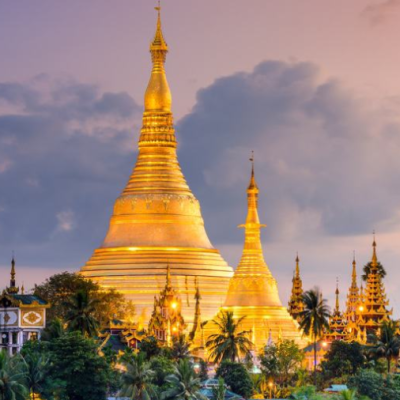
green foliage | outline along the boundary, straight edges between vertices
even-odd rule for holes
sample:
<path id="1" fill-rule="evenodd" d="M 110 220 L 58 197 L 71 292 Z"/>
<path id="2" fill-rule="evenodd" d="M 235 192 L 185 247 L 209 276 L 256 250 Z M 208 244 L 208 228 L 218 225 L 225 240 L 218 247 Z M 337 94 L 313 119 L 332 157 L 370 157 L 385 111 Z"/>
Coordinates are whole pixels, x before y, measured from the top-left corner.
<path id="1" fill-rule="evenodd" d="M 162 392 L 161 399 L 164 400 L 205 400 L 199 391 L 200 387 L 200 379 L 196 375 L 194 370 L 188 359 L 181 359 L 176 367 L 174 367 L 174 373 L 166 377 L 166 380 L 169 384 L 169 388 Z"/>
<path id="2" fill-rule="evenodd" d="M 357 390 L 359 394 L 367 396 L 375 400 L 382 400 L 381 392 L 383 385 L 383 380 L 382 376 L 371 370 L 362 370 L 354 377 L 350 378 L 349 385 Z"/>
<path id="3" fill-rule="evenodd" d="M 152 336 L 149 336 L 142 340 L 139 346 L 140 351 L 146 354 L 147 359 L 149 360 L 153 357 L 158 356 L 162 353 L 162 350 L 156 338 Z"/>
<path id="4" fill-rule="evenodd" d="M 130 398 L 134 400 L 149 400 L 155 397 L 155 391 L 152 383 L 155 373 L 151 368 L 150 364 L 146 359 L 146 355 L 142 352 L 137 355 L 133 356 L 129 362 L 125 363 L 126 370 L 121 377 L 121 381 L 122 387 L 118 395 L 118 396 Z"/>
<path id="5" fill-rule="evenodd" d="M 35 285 L 34 293 L 44 299 L 50 302 L 51 306 L 47 311 L 46 317 L 48 327 L 54 319 L 66 320 L 67 314 L 70 310 L 67 304 L 71 301 L 71 297 L 81 291 L 90 293 L 90 298 L 98 301 L 95 308 L 93 316 L 101 325 L 107 324 L 110 320 L 120 318 L 124 315 L 125 301 L 123 295 L 113 290 L 104 290 L 96 283 L 77 274 L 67 272 L 63 272 L 52 276 L 40 285 Z"/>
<path id="6" fill-rule="evenodd" d="M 382 324 L 378 335 L 372 335 L 373 346 L 371 349 L 371 353 L 375 355 L 377 358 L 381 357 L 386 359 L 387 365 L 387 373 L 391 373 L 391 365 L 392 361 L 396 361 L 398 359 L 400 351 L 400 340 L 397 334 L 398 326 L 398 321 L 389 321 Z"/>
<path id="7" fill-rule="evenodd" d="M 11 357 L 4 351 L 0 351 L 0 400 L 25 400 L 29 393 L 26 385 L 27 383 L 27 375 L 26 366 L 21 356 L 18 355 Z"/>
<path id="8" fill-rule="evenodd" d="M 64 303 L 64 305 L 68 311 L 67 312 L 65 318 L 68 325 L 68 329 L 71 331 L 79 331 L 83 336 L 90 337 L 94 337 L 97 335 L 97 331 L 99 327 L 99 323 L 94 316 L 96 309 L 100 302 L 100 299 L 92 298 L 90 292 L 86 290 L 80 290 L 73 294 L 69 300 Z"/>
<path id="9" fill-rule="evenodd" d="M 331 378 L 339 376 L 356 374 L 359 369 L 365 366 L 366 362 L 366 359 L 363 353 L 363 348 L 358 342 L 347 343 L 343 341 L 334 341 L 331 345 L 329 350 L 326 354 L 321 364 L 321 368 L 326 379 L 327 378 Z"/>
<path id="10" fill-rule="evenodd" d="M 242 322 L 245 317 L 240 318 L 236 322 L 233 317 L 233 313 L 229 311 L 221 311 L 218 315 L 212 322 L 216 325 L 218 332 L 209 336 L 206 346 L 210 351 L 210 355 L 213 360 L 218 363 L 224 360 L 236 361 L 241 356 L 245 356 L 250 353 L 250 350 L 252 346 L 252 342 L 248 337 L 251 331 L 242 331 L 240 330 Z"/>
<path id="11" fill-rule="evenodd" d="M 218 385 L 212 388 L 213 398 L 213 400 L 224 400 L 225 398 L 226 389 L 224 380 L 220 377 L 218 379 Z"/>
<path id="12" fill-rule="evenodd" d="M 227 385 L 232 389 L 232 391 L 246 398 L 248 398 L 252 395 L 253 391 L 253 383 L 247 370 L 242 364 L 234 362 L 228 361 L 223 361 L 218 368 L 216 372 L 216 377 L 222 377 Z"/>
<path id="13" fill-rule="evenodd" d="M 65 397 L 72 400 L 101 400 L 106 398 L 108 383 L 112 375 L 111 370 L 105 359 L 98 354 L 98 346 L 90 339 L 85 338 L 78 332 L 71 332 L 49 342 L 49 357 L 51 361 L 51 367 L 48 374 L 52 382 L 59 382 L 63 387 L 62 394 L 53 392 L 50 394 L 58 396 Z"/>
<path id="14" fill-rule="evenodd" d="M 316 374 L 317 358 L 317 341 L 323 334 L 326 329 L 329 329 L 328 319 L 330 314 L 326 299 L 323 298 L 318 288 L 316 288 L 303 293 L 302 299 L 304 304 L 304 310 L 299 314 L 300 318 L 300 326 L 306 335 L 311 337 L 313 341 L 314 353 L 314 385 L 315 387 L 317 378 Z"/>
<path id="15" fill-rule="evenodd" d="M 199 360 L 200 369 L 198 373 L 198 378 L 199 376 L 200 381 L 204 381 L 208 379 L 208 365 L 206 361 L 202 359 Z"/>
<path id="16" fill-rule="evenodd" d="M 271 379 L 283 386 L 287 386 L 292 378 L 300 368 L 305 355 L 296 344 L 293 340 L 284 340 L 275 345 L 267 346 L 264 350 L 264 354 L 260 357 L 262 370 L 267 379 Z"/>
<path id="17" fill-rule="evenodd" d="M 157 388 L 160 393 L 166 389 L 166 377 L 171 374 L 175 372 L 173 360 L 162 356 L 159 356 L 151 358 L 150 363 L 150 368 L 154 371 L 154 375 L 152 381 Z"/>
<path id="18" fill-rule="evenodd" d="M 189 345 L 184 334 L 180 334 L 179 336 L 173 336 L 172 341 L 172 345 L 171 354 L 172 358 L 176 361 L 190 357 Z"/>
<path id="19" fill-rule="evenodd" d="M 363 281 L 367 281 L 368 276 L 370 272 L 372 266 L 372 262 L 370 260 L 370 262 L 366 264 L 363 268 L 363 273 L 362 277 Z M 382 279 L 385 278 L 386 274 L 387 274 L 385 269 L 382 264 L 378 261 L 377 265 L 378 275 L 379 273 Z"/>

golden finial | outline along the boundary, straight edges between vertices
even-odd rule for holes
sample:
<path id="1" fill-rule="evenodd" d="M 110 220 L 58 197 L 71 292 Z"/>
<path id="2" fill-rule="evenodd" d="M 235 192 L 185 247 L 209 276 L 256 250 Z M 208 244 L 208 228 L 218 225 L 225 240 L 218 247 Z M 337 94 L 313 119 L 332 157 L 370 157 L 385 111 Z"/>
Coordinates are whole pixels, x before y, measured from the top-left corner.
<path id="1" fill-rule="evenodd" d="M 250 160 L 252 164 L 251 175 L 250 183 L 248 189 L 249 190 L 258 190 L 258 187 L 255 179 L 254 164 L 255 159 L 254 156 L 254 152 L 252 149 Z"/>
<path id="2" fill-rule="evenodd" d="M 153 64 L 153 68 L 147 89 L 145 95 L 145 112 L 171 112 L 171 107 L 172 101 L 171 94 L 165 73 L 164 65 L 168 51 L 168 46 L 163 36 L 161 21 L 161 8 L 159 2 L 158 7 L 155 7 L 158 13 L 156 30 L 154 38 L 150 45 L 150 51 Z"/>
<path id="3" fill-rule="evenodd" d="M 356 264 L 355 251 L 353 251 L 353 263 L 352 261 L 353 268 L 352 273 L 353 283 L 357 284 L 356 283 L 357 276 L 356 269 Z"/>
<path id="4" fill-rule="evenodd" d="M 336 303 L 335 310 L 336 314 L 339 314 L 340 310 L 339 299 L 339 280 L 337 276 L 336 281 L 336 292 L 335 290 L 336 298 Z"/>
<path id="5" fill-rule="evenodd" d="M 16 277 L 15 265 L 15 261 L 14 252 L 12 254 L 11 267 L 11 271 L 10 273 L 11 277 L 10 282 L 10 286 L 11 287 L 7 288 L 7 292 L 11 294 L 16 294 L 19 292 L 19 288 L 16 287 L 16 281 L 15 277 Z"/>
<path id="6" fill-rule="evenodd" d="M 21 288 L 21 294 L 25 294 L 24 291 L 25 293 L 24 283 L 24 281 Z"/>
<path id="7" fill-rule="evenodd" d="M 371 264 L 372 268 L 376 269 L 378 264 L 378 261 L 376 251 L 376 247 L 377 247 L 375 235 L 375 229 L 373 232 L 373 245 L 372 243 L 373 249 L 372 261 Z"/>
<path id="8" fill-rule="evenodd" d="M 299 277 L 300 273 L 299 267 L 299 263 L 300 259 L 299 260 L 298 251 L 296 254 L 296 277 Z"/>

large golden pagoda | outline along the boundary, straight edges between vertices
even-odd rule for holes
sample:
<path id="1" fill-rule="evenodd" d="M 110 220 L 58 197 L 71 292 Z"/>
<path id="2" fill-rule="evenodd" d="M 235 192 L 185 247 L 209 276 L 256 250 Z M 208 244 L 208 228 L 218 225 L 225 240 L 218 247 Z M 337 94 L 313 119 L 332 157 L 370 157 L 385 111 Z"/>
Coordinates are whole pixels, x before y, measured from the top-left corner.
<path id="1" fill-rule="evenodd" d="M 139 314 L 145 309 L 149 315 L 152 308 L 154 296 L 159 294 L 164 285 L 168 264 L 173 265 L 172 283 L 182 297 L 193 298 L 195 291 L 195 278 L 202 288 L 202 312 L 205 319 L 214 316 L 226 296 L 229 280 L 234 273 L 211 243 L 205 230 L 199 203 L 191 191 L 182 173 L 177 157 L 177 144 L 173 124 L 173 116 L 171 110 L 171 95 L 164 68 L 168 47 L 164 39 L 161 27 L 160 8 L 158 7 L 158 18 L 155 36 L 150 46 L 153 67 L 144 100 L 143 124 L 138 146 L 139 150 L 137 161 L 126 187 L 116 201 L 108 232 L 101 247 L 97 249 L 81 271 L 83 275 L 100 283 L 103 287 L 116 289 L 133 301 Z M 182 313 L 186 322 L 193 323 L 194 305 L 188 302 L 182 305 Z"/>
<path id="2" fill-rule="evenodd" d="M 298 324 L 290 315 L 285 307 L 283 307 L 279 297 L 277 283 L 270 271 L 264 259 L 262 246 L 260 237 L 261 233 L 261 228 L 267 226 L 260 223 L 258 213 L 258 195 L 259 191 L 254 174 L 254 162 L 253 161 L 250 183 L 247 190 L 248 208 L 246 223 L 238 227 L 245 228 L 245 238 L 242 256 L 234 275 L 231 279 L 228 292 L 223 309 L 233 312 L 235 318 L 246 317 L 243 321 L 242 330 L 252 330 L 251 338 L 257 349 L 262 349 L 271 337 L 274 342 L 283 339 L 295 340 L 298 344 L 303 344 Z"/>

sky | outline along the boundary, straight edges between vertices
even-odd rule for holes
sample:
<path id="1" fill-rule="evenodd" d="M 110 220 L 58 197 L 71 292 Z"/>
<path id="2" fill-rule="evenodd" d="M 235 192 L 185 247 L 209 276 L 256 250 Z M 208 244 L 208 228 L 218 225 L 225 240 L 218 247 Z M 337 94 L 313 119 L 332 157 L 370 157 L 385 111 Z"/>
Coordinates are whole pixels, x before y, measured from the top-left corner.
<path id="1" fill-rule="evenodd" d="M 262 234 L 266 261 L 277 279 L 283 303 L 288 301 L 296 251 L 300 257 L 304 289 L 318 285 L 331 302 L 338 277 L 343 305 L 350 281 L 352 256 L 355 250 L 359 271 L 371 256 L 372 230 L 376 230 L 379 259 L 387 270 L 386 289 L 396 316 L 400 317 L 400 298 L 396 283 L 400 278 L 400 179 L 400 88 L 398 38 L 400 34 L 400 0 L 339 0 L 322 2 L 318 0 L 201 0 L 162 0 L 163 31 L 170 48 L 166 66 L 172 96 L 181 165 L 190 186 L 200 202 L 209 238 L 234 268 L 240 257 L 244 233 L 236 227 L 245 221 L 250 151 L 255 150 L 257 180 L 260 188 L 259 218 L 268 225 Z M 105 236 L 113 204 L 126 183 L 136 158 L 144 94 L 151 67 L 148 47 L 154 33 L 156 15 L 151 0 L 97 0 L 58 2 L 47 0 L 0 1 L 0 249 L 1 287 L 6 286 L 11 254 L 15 252 L 19 283 L 28 288 L 59 271 L 78 271 Z"/>

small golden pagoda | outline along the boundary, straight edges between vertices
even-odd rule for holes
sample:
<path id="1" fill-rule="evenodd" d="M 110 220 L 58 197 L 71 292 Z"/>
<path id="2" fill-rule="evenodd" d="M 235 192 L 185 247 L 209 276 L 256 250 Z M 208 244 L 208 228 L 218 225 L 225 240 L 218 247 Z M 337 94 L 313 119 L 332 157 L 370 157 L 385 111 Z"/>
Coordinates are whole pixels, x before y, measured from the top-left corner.
<path id="1" fill-rule="evenodd" d="M 248 208 L 246 223 L 238 227 L 245 229 L 245 238 L 242 256 L 234 275 L 230 281 L 228 292 L 223 308 L 225 310 L 233 312 L 235 318 L 247 317 L 243 320 L 242 329 L 252 331 L 251 338 L 257 350 L 262 349 L 271 339 L 276 342 L 280 339 L 286 339 L 293 340 L 300 344 L 305 344 L 302 340 L 297 322 L 292 318 L 285 307 L 283 307 L 279 297 L 277 283 L 270 271 L 264 259 L 262 246 L 260 237 L 261 233 L 261 228 L 267 226 L 260 223 L 258 213 L 258 195 L 259 191 L 254 174 L 254 161 L 252 156 L 252 167 L 250 183 L 247 190 Z"/>
<path id="2" fill-rule="evenodd" d="M 182 302 L 180 298 L 172 286 L 171 280 L 170 268 L 168 264 L 167 269 L 167 274 L 165 287 L 161 292 L 159 297 L 154 296 L 154 306 L 152 315 L 148 325 L 148 332 L 155 337 L 161 342 L 170 345 L 172 336 L 179 336 L 184 331 L 186 327 L 184 319 L 181 314 Z"/>
<path id="3" fill-rule="evenodd" d="M 347 340 L 348 335 L 347 332 L 347 321 L 345 317 L 340 310 L 339 291 L 338 280 L 337 282 L 335 294 L 336 298 L 335 308 L 333 313 L 329 320 L 329 331 L 325 335 L 325 339 L 330 342 L 336 340 Z"/>
<path id="4" fill-rule="evenodd" d="M 294 275 L 292 281 L 292 290 L 290 299 L 288 305 L 288 311 L 291 316 L 299 322 L 300 317 L 300 313 L 304 310 L 302 281 L 300 275 L 300 269 L 299 264 L 300 260 L 297 253 L 296 260 L 296 266 Z"/>
<path id="5" fill-rule="evenodd" d="M 199 203 L 191 191 L 184 177 L 177 159 L 177 144 L 173 124 L 173 116 L 171 110 L 171 95 L 164 68 L 168 47 L 161 28 L 160 7 L 157 7 L 158 17 L 155 36 L 150 46 L 153 67 L 144 100 L 143 124 L 138 145 L 139 151 L 135 167 L 123 192 L 116 201 L 107 234 L 100 248 L 96 249 L 91 258 L 81 270 L 82 275 L 96 281 L 105 288 L 115 288 L 133 302 L 139 314 L 151 310 L 154 296 L 158 294 L 163 285 L 167 271 L 165 266 L 169 263 L 174 265 L 173 276 L 177 291 L 182 295 L 193 296 L 195 292 L 195 278 L 202 287 L 202 311 L 205 318 L 211 318 L 218 310 L 226 296 L 229 280 L 233 274 L 233 270 L 224 260 L 217 249 L 213 247 L 206 233 Z M 192 323 L 194 314 L 193 306 L 182 304 L 182 313 L 187 323 Z"/>
<path id="6" fill-rule="evenodd" d="M 352 282 L 348 292 L 347 297 L 345 317 L 347 321 L 347 328 L 346 328 L 349 340 L 355 338 L 357 333 L 357 311 L 361 304 L 360 301 L 360 290 L 357 284 L 357 272 L 355 255 L 354 254 L 352 265 Z"/>
<path id="7" fill-rule="evenodd" d="M 378 271 L 378 261 L 376 249 L 376 241 L 374 236 L 373 245 L 373 251 L 370 271 L 367 278 L 367 284 L 365 290 L 360 292 L 360 302 L 357 308 L 357 334 L 358 336 L 367 334 L 372 332 L 376 332 L 384 321 L 389 321 L 393 311 L 387 309 L 389 302 L 386 297 L 385 290 L 381 275 Z"/>

